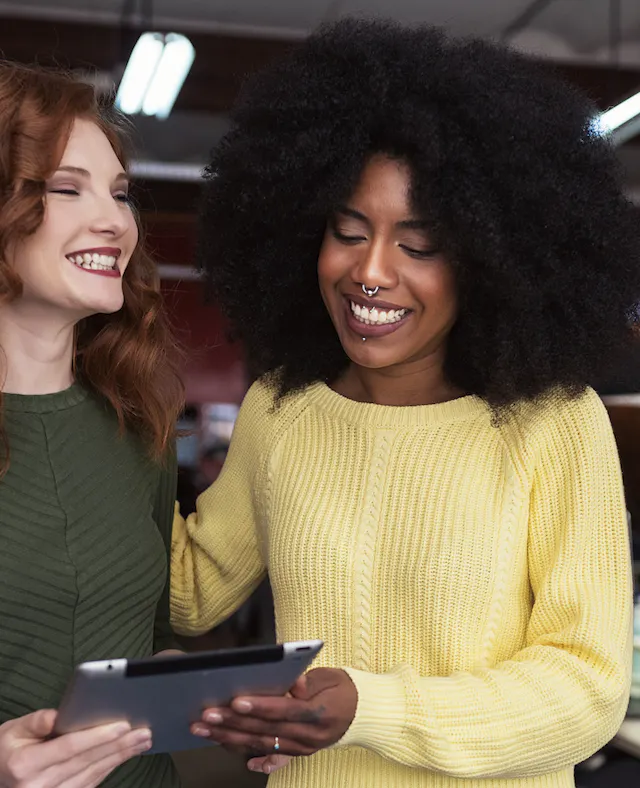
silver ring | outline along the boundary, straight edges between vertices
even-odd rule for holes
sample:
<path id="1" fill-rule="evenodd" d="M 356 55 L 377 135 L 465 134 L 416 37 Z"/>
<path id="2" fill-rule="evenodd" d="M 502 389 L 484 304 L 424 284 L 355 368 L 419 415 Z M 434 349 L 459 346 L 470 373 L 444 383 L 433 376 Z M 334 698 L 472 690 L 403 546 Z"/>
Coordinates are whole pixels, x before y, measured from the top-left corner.
<path id="1" fill-rule="evenodd" d="M 277 752 L 280 748 L 279 737 L 277 736 L 275 736 L 275 740 L 273 748 L 273 750 Z"/>
<path id="2" fill-rule="evenodd" d="M 379 286 L 377 286 L 372 289 L 368 289 L 365 285 L 366 284 L 362 284 L 362 289 L 365 294 L 369 297 L 373 297 L 377 294 L 379 290 Z"/>

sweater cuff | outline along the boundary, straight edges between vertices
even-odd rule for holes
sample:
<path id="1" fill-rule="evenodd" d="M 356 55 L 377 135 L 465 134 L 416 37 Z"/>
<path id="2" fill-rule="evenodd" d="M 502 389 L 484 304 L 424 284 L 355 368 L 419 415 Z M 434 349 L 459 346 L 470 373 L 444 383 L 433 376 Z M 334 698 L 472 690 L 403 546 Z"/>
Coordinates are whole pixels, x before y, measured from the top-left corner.
<path id="1" fill-rule="evenodd" d="M 357 691 L 358 699 L 355 717 L 345 735 L 337 742 L 336 747 L 349 746 L 358 746 L 377 751 L 387 749 L 392 742 L 400 740 L 405 727 L 406 711 L 405 686 L 401 676 L 397 673 L 375 674 L 351 668 L 343 668 L 353 682 Z"/>

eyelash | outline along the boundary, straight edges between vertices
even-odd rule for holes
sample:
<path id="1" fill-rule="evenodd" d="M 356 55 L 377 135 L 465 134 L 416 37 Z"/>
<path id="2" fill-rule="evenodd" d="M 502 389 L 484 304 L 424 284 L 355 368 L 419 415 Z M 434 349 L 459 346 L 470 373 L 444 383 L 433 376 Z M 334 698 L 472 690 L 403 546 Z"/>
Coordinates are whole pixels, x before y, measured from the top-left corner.
<path id="1" fill-rule="evenodd" d="M 411 257 L 415 259 L 428 259 L 433 257 L 437 254 L 437 250 L 417 250 L 402 244 L 398 246 Z M 348 236 L 343 234 L 336 230 L 333 230 L 334 238 L 341 243 L 348 245 L 354 245 L 359 242 L 366 240 L 366 238 L 359 236 Z"/>
<path id="2" fill-rule="evenodd" d="M 363 237 L 359 236 L 348 236 L 341 233 L 337 230 L 333 230 L 333 234 L 336 239 L 342 243 L 347 244 L 353 244 L 362 241 L 367 240 Z"/>
<path id="3" fill-rule="evenodd" d="M 68 196 L 79 196 L 79 192 L 77 190 L 69 189 L 52 189 L 51 192 Z M 114 195 L 114 199 L 119 202 L 129 205 L 132 204 L 132 197 L 128 194 L 117 194 L 119 195 Z"/>

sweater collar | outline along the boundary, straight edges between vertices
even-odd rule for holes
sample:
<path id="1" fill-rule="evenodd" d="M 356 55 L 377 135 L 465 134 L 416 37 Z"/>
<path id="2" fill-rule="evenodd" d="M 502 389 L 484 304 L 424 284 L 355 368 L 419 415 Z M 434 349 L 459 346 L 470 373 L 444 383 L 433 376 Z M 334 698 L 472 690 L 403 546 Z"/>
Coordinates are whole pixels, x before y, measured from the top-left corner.
<path id="1" fill-rule="evenodd" d="M 408 406 L 393 406 L 356 402 L 337 393 L 324 383 L 315 383 L 305 389 L 306 397 L 318 407 L 336 418 L 352 424 L 358 424 L 375 428 L 396 428 L 429 427 L 449 422 L 476 417 L 482 415 L 486 418 L 491 419 L 490 409 L 481 398 L 474 396 L 465 396 L 454 400 L 430 405 Z"/>
<path id="2" fill-rule="evenodd" d="M 9 412 L 19 412 L 41 414 L 61 411 L 71 408 L 85 400 L 89 396 L 88 391 L 78 383 L 74 383 L 68 388 L 62 391 L 49 394 L 37 395 L 27 395 L 8 393 L 3 392 L 0 409 Z"/>

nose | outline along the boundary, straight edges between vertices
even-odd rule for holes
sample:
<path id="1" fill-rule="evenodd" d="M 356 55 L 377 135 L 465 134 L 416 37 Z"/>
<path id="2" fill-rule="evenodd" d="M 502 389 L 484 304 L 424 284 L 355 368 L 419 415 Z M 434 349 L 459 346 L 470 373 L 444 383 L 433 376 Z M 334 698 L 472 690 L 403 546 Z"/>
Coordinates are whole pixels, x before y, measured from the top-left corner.
<path id="1" fill-rule="evenodd" d="M 384 238 L 380 237 L 373 240 L 368 244 L 356 247 L 359 253 L 359 257 L 356 264 L 352 270 L 352 278 L 358 286 L 364 285 L 368 289 L 377 288 L 391 290 L 397 283 L 397 273 L 394 258 L 394 250 L 393 245 L 388 243 Z"/>
<path id="2" fill-rule="evenodd" d="M 108 236 L 114 238 L 118 238 L 125 234 L 131 226 L 131 217 L 129 211 L 110 194 L 107 196 L 96 198 L 96 202 L 91 223 L 91 231 L 96 234 Z"/>

